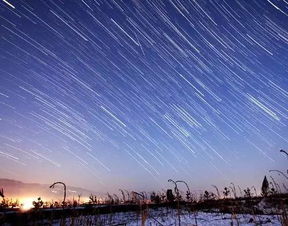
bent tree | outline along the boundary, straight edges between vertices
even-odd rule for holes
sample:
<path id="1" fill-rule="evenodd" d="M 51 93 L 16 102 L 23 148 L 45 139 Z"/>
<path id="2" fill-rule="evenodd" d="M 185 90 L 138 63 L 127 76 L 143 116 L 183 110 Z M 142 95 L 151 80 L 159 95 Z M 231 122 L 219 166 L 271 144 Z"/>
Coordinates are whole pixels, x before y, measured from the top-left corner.
<path id="1" fill-rule="evenodd" d="M 49 188 L 54 188 L 56 184 L 60 184 L 63 185 L 64 189 L 64 193 L 63 202 L 64 205 L 66 198 L 66 187 L 65 183 L 61 182 L 56 182 L 52 184 Z"/>

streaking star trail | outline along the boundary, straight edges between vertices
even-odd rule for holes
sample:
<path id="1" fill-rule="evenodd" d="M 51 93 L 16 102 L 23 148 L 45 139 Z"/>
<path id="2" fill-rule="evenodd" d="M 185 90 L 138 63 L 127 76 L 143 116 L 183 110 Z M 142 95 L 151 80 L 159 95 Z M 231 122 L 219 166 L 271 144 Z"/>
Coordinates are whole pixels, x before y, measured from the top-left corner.
<path id="1" fill-rule="evenodd" d="M 288 147 L 288 2 L 283 0 L 243 1 L 214 0 L 210 1 L 162 0 L 128 0 L 83 0 L 79 1 L 43 0 L 1 0 L 0 6 L 0 172 L 2 177 L 45 183 L 62 180 L 69 184 L 103 191 L 121 188 L 146 189 L 160 189 L 167 184 L 167 178 L 185 179 L 195 188 L 234 182 L 241 185 L 252 185 L 270 169 L 285 169 L 287 163 L 278 151 Z"/>

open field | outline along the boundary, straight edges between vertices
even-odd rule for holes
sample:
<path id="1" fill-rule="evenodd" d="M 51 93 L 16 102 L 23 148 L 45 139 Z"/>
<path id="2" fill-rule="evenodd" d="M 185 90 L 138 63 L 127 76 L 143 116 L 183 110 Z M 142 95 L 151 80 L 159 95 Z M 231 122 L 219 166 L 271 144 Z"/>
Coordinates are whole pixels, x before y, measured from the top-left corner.
<path id="1" fill-rule="evenodd" d="M 83 204 L 72 207 L 62 207 L 31 209 L 25 212 L 19 208 L 10 208 L 2 209 L 0 215 L 0 224 L 5 226 L 16 225 L 100 225 L 180 225 L 283 225 L 287 226 L 288 195 L 286 194 L 272 196 L 263 198 L 264 197 L 245 198 L 210 200 L 195 202 L 178 201 L 161 203 L 157 204 L 153 203 L 148 204 L 143 201 L 137 203 L 123 204 Z"/>
<path id="2" fill-rule="evenodd" d="M 60 225 L 124 225 L 130 226 L 145 225 L 184 225 L 182 226 L 191 225 L 262 225 L 281 225 L 281 215 L 263 215 L 241 214 L 232 214 L 215 212 L 213 213 L 205 212 L 199 211 L 201 212 L 180 211 L 180 214 L 177 209 L 163 208 L 152 209 L 139 212 L 140 211 L 134 211 L 113 213 L 105 214 L 72 216 L 59 219 L 45 219 L 39 220 L 35 219 L 24 225 L 51 225 L 55 226 Z M 18 224 L 15 222 L 13 223 L 4 223 L 3 226 L 8 226 Z M 18 222 L 20 226 L 22 224 Z"/>

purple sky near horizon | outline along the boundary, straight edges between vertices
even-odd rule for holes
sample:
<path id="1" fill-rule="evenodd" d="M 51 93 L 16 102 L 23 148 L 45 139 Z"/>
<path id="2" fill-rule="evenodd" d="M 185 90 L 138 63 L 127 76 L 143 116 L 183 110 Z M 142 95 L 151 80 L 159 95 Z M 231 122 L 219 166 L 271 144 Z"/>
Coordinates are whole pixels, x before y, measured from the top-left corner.
<path id="1" fill-rule="evenodd" d="M 227 186 L 232 182 L 243 187 L 255 185 L 259 187 L 264 175 L 273 176 L 281 185 L 285 178 L 267 171 L 271 169 L 287 170 L 287 157 L 278 150 L 288 150 L 288 2 L 284 0 L 243 1 L 213 0 L 209 1 L 163 0 L 131 0 L 127 1 L 115 0 L 37 0 L 0 0 L 0 178 L 10 178 L 28 182 L 49 184 L 59 180 L 71 185 L 98 191 L 116 191 L 120 188 L 142 191 L 158 190 L 173 186 L 166 181 L 170 178 L 187 181 L 192 189 L 213 189 L 210 185 Z"/>

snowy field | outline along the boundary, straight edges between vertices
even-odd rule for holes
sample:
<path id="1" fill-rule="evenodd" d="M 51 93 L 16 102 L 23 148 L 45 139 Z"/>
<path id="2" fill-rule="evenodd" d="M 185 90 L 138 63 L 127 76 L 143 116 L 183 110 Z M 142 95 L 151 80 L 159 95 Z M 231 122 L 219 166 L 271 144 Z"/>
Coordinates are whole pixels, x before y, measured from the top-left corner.
<path id="1" fill-rule="evenodd" d="M 212 213 L 198 212 L 194 213 L 185 211 L 181 211 L 179 215 L 177 210 L 168 209 L 164 208 L 161 208 L 157 210 L 153 210 L 143 211 L 141 214 L 133 212 L 119 213 L 98 215 L 92 216 L 82 216 L 75 218 L 64 219 L 55 221 L 49 223 L 53 225 L 61 225 L 65 222 L 65 225 L 112 225 L 142 226 L 142 221 L 148 226 L 152 225 L 159 226 L 163 225 L 167 226 L 171 225 L 179 225 L 179 219 L 180 221 L 180 225 L 184 226 L 201 225 L 205 226 L 206 225 L 245 225 L 249 226 L 256 225 L 267 225 L 280 226 L 281 224 L 280 216 L 274 215 L 258 215 L 240 214 L 236 215 L 217 213 Z"/>

